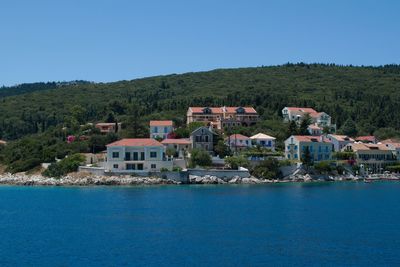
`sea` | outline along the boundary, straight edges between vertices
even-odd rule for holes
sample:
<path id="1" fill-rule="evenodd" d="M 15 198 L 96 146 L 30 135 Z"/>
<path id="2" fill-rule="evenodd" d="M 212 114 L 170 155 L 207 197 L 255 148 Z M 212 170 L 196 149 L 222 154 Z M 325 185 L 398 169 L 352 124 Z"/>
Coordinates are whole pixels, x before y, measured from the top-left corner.
<path id="1" fill-rule="evenodd" d="M 0 266 L 248 266 L 400 266 L 400 182 L 323 182 L 319 183 L 296 183 L 257 185 L 181 185 L 114 187 L 34 187 L 0 186 Z"/>

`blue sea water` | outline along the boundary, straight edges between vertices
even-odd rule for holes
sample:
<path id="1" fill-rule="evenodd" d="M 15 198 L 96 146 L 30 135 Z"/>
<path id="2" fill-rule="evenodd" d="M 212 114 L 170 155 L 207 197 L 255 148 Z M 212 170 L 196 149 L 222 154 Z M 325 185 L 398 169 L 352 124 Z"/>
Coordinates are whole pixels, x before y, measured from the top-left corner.
<path id="1" fill-rule="evenodd" d="M 393 182 L 368 183 L 342 183 L 258 185 L 254 186 L 166 186 L 144 187 L 0 187 L 0 266 L 294 266 L 400 266 L 400 183 Z"/>

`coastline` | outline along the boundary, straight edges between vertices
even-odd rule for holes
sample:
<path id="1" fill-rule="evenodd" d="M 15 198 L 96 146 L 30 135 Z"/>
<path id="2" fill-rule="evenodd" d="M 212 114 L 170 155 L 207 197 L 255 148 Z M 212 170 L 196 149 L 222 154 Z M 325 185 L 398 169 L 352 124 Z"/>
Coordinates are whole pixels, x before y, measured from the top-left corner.
<path id="1" fill-rule="evenodd" d="M 0 185 L 29 186 L 135 186 L 158 185 L 170 185 L 193 184 L 201 185 L 212 184 L 268 184 L 291 183 L 344 182 L 361 182 L 384 181 L 400 181 L 398 177 L 389 177 L 381 176 L 365 178 L 357 177 L 329 177 L 329 179 L 324 179 L 320 178 L 316 179 L 312 179 L 310 175 L 305 175 L 289 179 L 278 179 L 270 180 L 260 179 L 253 177 L 244 178 L 236 177 L 232 179 L 226 180 L 213 176 L 208 175 L 202 176 L 194 176 L 190 175 L 188 183 L 184 183 L 172 180 L 156 177 L 148 177 L 120 176 L 100 176 L 78 173 L 72 173 L 59 178 L 55 178 L 45 177 L 39 174 L 32 174 L 18 173 L 16 174 L 4 173 L 0 175 Z"/>

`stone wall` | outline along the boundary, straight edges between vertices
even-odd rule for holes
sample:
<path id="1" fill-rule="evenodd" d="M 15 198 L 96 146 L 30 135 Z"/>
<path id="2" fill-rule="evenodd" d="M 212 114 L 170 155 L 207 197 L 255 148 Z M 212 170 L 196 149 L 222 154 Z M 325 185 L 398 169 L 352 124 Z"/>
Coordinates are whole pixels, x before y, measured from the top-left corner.
<path id="1" fill-rule="evenodd" d="M 208 175 L 211 176 L 215 176 L 222 179 L 224 178 L 228 180 L 237 177 L 245 178 L 250 177 L 250 173 L 246 170 L 247 171 L 237 170 L 214 170 L 194 169 L 188 169 L 188 173 L 189 175 L 198 176 L 204 176 Z"/>

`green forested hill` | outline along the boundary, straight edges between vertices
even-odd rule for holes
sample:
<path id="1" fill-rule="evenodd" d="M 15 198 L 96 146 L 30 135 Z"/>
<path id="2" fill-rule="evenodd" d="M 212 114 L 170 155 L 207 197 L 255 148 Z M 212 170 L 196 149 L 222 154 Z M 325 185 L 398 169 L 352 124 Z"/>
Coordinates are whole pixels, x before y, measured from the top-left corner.
<path id="1" fill-rule="evenodd" d="M 96 152 L 105 149 L 105 144 L 122 137 L 148 137 L 148 119 L 173 119 L 177 126 L 184 125 L 188 106 L 247 106 L 254 106 L 261 115 L 262 121 L 252 128 L 239 128 L 232 131 L 248 135 L 263 132 L 277 137 L 279 146 L 288 135 L 287 126 L 282 122 L 281 111 L 284 106 L 312 107 L 319 111 L 324 111 L 332 116 L 340 131 L 350 135 L 374 134 L 382 138 L 400 136 L 400 65 L 392 65 L 377 67 L 358 67 L 299 63 L 279 66 L 232 69 L 223 69 L 204 72 L 162 76 L 110 83 L 93 83 L 81 82 L 54 86 L 47 84 L 24 85 L 25 91 L 19 91 L 15 88 L 3 88 L 0 92 L 0 139 L 11 141 L 6 147 L 0 147 L 0 163 L 7 165 L 9 171 L 16 172 L 30 169 L 42 162 L 50 162 L 76 152 Z M 89 122 L 99 121 L 122 122 L 123 126 L 118 135 L 101 136 L 91 125 L 82 126 Z M 79 141 L 67 145 L 65 138 L 71 134 L 77 136 Z"/>
<path id="2" fill-rule="evenodd" d="M 130 115 L 139 114 L 141 119 L 156 118 L 173 118 L 179 123 L 184 122 L 187 106 L 238 105 L 253 105 L 265 119 L 278 119 L 283 106 L 308 106 L 331 114 L 339 128 L 348 120 L 354 121 L 359 133 L 366 134 L 372 133 L 379 128 L 388 127 L 400 130 L 400 68 L 397 64 L 380 67 L 359 67 L 312 64 L 288 64 L 281 66 L 215 70 L 207 72 L 192 73 L 154 77 L 136 80 L 94 84 L 90 83 L 78 83 L 45 90 L 39 90 L 14 96 L 0 98 L 0 138 L 11 140 L 30 134 L 46 131 L 49 127 L 71 122 L 71 115 L 75 116 L 79 123 L 100 121 L 106 119 L 110 112 L 123 121 Z"/>

